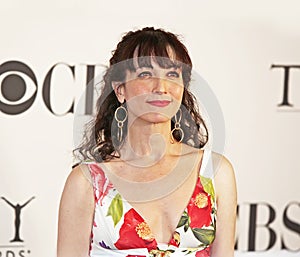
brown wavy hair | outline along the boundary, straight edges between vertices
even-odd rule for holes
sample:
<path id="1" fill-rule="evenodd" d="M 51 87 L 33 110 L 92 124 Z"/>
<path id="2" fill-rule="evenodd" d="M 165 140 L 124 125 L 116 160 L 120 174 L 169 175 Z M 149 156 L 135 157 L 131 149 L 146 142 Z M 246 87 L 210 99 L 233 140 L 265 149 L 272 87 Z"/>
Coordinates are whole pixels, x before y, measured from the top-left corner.
<path id="1" fill-rule="evenodd" d="M 75 148 L 73 151 L 74 156 L 82 161 L 87 160 L 101 162 L 120 157 L 119 149 L 123 143 L 116 140 L 117 128 L 115 124 L 114 113 L 116 109 L 121 105 L 112 89 L 112 81 L 125 82 L 126 70 L 135 71 L 136 68 L 134 64 L 133 57 L 137 57 L 139 67 L 144 66 L 151 66 L 151 61 L 154 57 L 159 66 L 163 68 L 178 66 L 182 69 L 182 73 L 184 88 L 181 109 L 182 111 L 181 128 L 184 132 L 184 137 L 182 142 L 196 148 L 202 148 L 208 142 L 208 131 L 205 123 L 200 114 L 196 99 L 190 91 L 189 86 L 191 79 L 192 63 L 190 57 L 186 48 L 175 34 L 151 27 L 147 27 L 140 30 L 127 32 L 122 38 L 117 47 L 112 53 L 111 59 L 103 77 L 103 86 L 101 94 L 96 103 L 96 117 L 86 124 L 83 140 L 79 147 Z M 176 129 L 172 136 L 178 141 L 180 141 L 181 135 Z M 123 129 L 125 139 L 127 128 L 127 124 L 125 121 Z M 176 61 L 172 61 L 170 55 L 170 49 L 171 49 Z M 174 127 L 174 121 L 172 118 L 170 132 Z"/>

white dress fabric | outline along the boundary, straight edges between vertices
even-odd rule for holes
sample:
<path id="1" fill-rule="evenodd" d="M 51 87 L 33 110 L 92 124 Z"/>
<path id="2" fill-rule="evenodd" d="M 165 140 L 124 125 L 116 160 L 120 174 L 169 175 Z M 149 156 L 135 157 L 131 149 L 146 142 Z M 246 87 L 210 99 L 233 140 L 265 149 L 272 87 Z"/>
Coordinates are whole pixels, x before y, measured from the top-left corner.
<path id="1" fill-rule="evenodd" d="M 210 149 L 204 149 L 198 180 L 188 204 L 185 209 L 169 243 L 163 244 L 156 241 L 143 217 L 123 198 L 108 178 L 106 170 L 101 163 L 93 162 L 85 162 L 93 185 L 95 201 L 95 207 L 93 225 L 91 233 L 90 257 L 106 256 L 107 257 L 112 256 L 116 257 L 145 256 L 149 257 L 160 256 L 187 256 L 206 257 L 210 256 L 210 247 L 215 237 L 216 221 L 216 213 L 217 209 L 214 188 L 213 166 Z"/>

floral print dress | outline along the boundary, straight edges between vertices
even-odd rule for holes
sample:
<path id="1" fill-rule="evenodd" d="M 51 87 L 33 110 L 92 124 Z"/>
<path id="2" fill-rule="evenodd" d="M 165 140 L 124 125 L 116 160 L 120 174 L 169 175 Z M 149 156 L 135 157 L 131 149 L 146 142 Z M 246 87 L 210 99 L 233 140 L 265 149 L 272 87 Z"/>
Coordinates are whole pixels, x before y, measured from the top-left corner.
<path id="1" fill-rule="evenodd" d="M 205 148 L 197 182 L 188 204 L 185 209 L 169 243 L 165 244 L 157 242 L 152 235 L 149 227 L 143 218 L 120 194 L 109 180 L 105 173 L 104 169 L 100 167 L 99 163 L 93 162 L 86 162 L 93 184 L 95 203 L 94 219 L 91 233 L 90 256 L 93 257 L 102 256 L 147 257 L 170 256 L 205 257 L 210 256 L 210 247 L 215 237 L 216 223 L 216 201 L 214 191 L 214 185 L 211 155 L 211 151 Z"/>

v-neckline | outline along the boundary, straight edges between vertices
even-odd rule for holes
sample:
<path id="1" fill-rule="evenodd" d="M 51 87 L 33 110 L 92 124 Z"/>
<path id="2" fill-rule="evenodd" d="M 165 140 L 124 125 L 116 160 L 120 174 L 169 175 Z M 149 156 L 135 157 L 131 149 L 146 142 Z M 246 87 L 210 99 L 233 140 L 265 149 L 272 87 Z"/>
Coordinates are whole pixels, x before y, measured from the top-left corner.
<path id="1" fill-rule="evenodd" d="M 103 171 L 104 175 L 107 180 L 107 183 L 111 185 L 113 190 L 116 192 L 116 196 L 118 194 L 124 204 L 127 204 L 129 210 L 132 209 L 142 220 L 149 228 L 154 240 L 157 244 L 167 244 L 169 245 L 174 237 L 174 236 L 177 231 L 181 218 L 186 211 L 192 199 L 192 197 L 196 189 L 197 189 L 198 183 L 201 183 L 200 176 L 203 172 L 204 166 L 204 162 L 203 162 L 208 150 L 204 149 L 203 148 L 203 153 L 199 163 L 198 164 L 198 168 L 197 177 L 192 193 L 189 198 L 180 216 L 176 226 L 174 230 L 171 234 L 171 236 L 168 242 L 169 243 L 165 243 L 157 242 L 155 235 L 153 233 L 151 228 L 148 223 L 140 212 L 127 200 L 123 196 L 111 181 L 107 175 L 107 171 L 108 171 L 107 167 L 105 165 L 101 166 L 97 165 Z M 199 167 L 200 164 L 200 169 Z M 136 182 L 139 183 L 141 182 Z"/>

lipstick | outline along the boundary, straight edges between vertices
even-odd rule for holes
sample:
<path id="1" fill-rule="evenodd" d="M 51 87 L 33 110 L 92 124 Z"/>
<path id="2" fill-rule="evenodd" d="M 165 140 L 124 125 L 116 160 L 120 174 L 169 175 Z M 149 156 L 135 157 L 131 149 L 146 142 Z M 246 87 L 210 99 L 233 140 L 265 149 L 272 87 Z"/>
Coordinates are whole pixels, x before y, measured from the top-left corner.
<path id="1" fill-rule="evenodd" d="M 159 107 L 164 107 L 169 105 L 171 101 L 167 100 L 154 100 L 146 102 L 150 104 L 151 104 L 151 105 Z"/>

